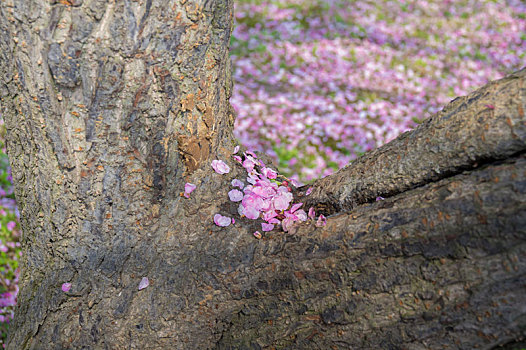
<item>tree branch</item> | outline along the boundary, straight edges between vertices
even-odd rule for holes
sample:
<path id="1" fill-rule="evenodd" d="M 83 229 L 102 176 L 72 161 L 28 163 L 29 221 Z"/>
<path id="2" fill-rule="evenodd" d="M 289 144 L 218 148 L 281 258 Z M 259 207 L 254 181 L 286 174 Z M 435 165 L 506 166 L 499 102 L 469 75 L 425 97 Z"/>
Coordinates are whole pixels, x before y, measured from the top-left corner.
<path id="1" fill-rule="evenodd" d="M 302 349 L 322 348 L 353 349 L 436 349 L 446 347 L 452 349 L 489 349 L 525 335 L 526 319 L 526 294 L 523 289 L 526 282 L 526 157 L 522 155 L 503 162 L 498 162 L 417 188 L 379 202 L 360 205 L 349 213 L 336 215 L 330 218 L 326 227 L 316 228 L 313 224 L 302 226 L 295 235 L 278 233 L 258 246 L 252 256 L 250 272 L 240 270 L 224 278 L 232 281 L 229 287 L 237 301 L 224 312 L 223 317 L 231 322 L 217 348 L 234 348 L 250 346 Z M 254 246 L 239 247 L 234 257 L 225 264 L 248 254 Z"/>
<path id="2" fill-rule="evenodd" d="M 374 201 L 377 196 L 389 197 L 413 188 L 477 167 L 486 162 L 506 158 L 526 150 L 526 68 L 500 80 L 490 83 L 467 96 L 455 99 L 440 112 L 428 119 L 414 130 L 403 134 L 391 142 L 361 157 L 335 174 L 314 182 L 312 194 L 306 199 L 306 207 L 314 206 L 321 213 L 330 214 L 350 210 L 360 204 Z"/>

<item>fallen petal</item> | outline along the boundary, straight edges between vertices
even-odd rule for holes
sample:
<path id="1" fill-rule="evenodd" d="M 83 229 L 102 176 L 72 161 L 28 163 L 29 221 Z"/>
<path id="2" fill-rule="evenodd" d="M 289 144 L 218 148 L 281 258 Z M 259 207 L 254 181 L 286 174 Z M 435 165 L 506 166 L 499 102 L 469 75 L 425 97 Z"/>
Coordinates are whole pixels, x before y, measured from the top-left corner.
<path id="1" fill-rule="evenodd" d="M 309 187 L 306 192 L 305 195 L 307 196 L 311 194 L 313 190 L 313 187 Z"/>
<path id="2" fill-rule="evenodd" d="M 61 288 L 63 292 L 68 292 L 71 288 L 72 284 L 71 286 L 71 283 L 63 283 Z"/>
<path id="3" fill-rule="evenodd" d="M 325 226 L 326 225 L 326 221 L 327 221 L 324 215 L 320 215 L 316 223 L 316 226 L 321 227 L 321 226 Z"/>
<path id="4" fill-rule="evenodd" d="M 221 160 L 213 160 L 211 164 L 212 168 L 219 174 L 225 174 L 230 172 L 230 167 L 225 163 Z"/>
<path id="5" fill-rule="evenodd" d="M 315 219 L 315 211 L 314 207 L 310 207 L 309 211 L 308 212 L 308 217 L 312 219 Z"/>
<path id="6" fill-rule="evenodd" d="M 292 205 L 292 206 L 290 210 L 291 213 L 293 213 L 303 205 L 303 203 L 299 203 Z"/>
<path id="7" fill-rule="evenodd" d="M 185 189 L 184 196 L 187 198 L 189 198 L 191 193 L 196 189 L 196 185 L 190 183 L 186 183 L 185 185 Z"/>
<path id="8" fill-rule="evenodd" d="M 232 221 L 233 220 L 229 217 L 223 216 L 220 214 L 215 214 L 214 217 L 214 223 L 218 226 L 222 227 L 226 227 L 230 225 Z"/>
<path id="9" fill-rule="evenodd" d="M 230 191 L 229 190 L 228 195 L 231 201 L 236 202 L 238 202 L 242 200 L 244 195 L 243 192 L 240 191 L 236 189 L 234 189 Z"/>
<path id="10" fill-rule="evenodd" d="M 252 234 L 256 237 L 254 238 L 260 239 L 262 238 L 262 234 L 258 231 L 257 231 Z"/>
<path id="11" fill-rule="evenodd" d="M 237 188 L 243 189 L 244 185 L 244 184 L 241 180 L 235 179 L 233 181 L 232 179 L 231 185 L 234 187 L 239 187 Z"/>
<path id="12" fill-rule="evenodd" d="M 239 151 L 240 147 L 238 144 L 237 146 L 235 146 L 233 153 L 234 154 L 235 154 Z"/>
<path id="13" fill-rule="evenodd" d="M 143 277 L 140 282 L 138 288 L 138 290 L 140 290 L 144 289 L 149 286 L 149 281 L 147 277 Z"/>
<path id="14" fill-rule="evenodd" d="M 262 223 L 261 226 L 262 224 L 262 229 L 265 233 L 266 232 L 270 231 L 274 229 L 274 225 L 272 224 Z"/>

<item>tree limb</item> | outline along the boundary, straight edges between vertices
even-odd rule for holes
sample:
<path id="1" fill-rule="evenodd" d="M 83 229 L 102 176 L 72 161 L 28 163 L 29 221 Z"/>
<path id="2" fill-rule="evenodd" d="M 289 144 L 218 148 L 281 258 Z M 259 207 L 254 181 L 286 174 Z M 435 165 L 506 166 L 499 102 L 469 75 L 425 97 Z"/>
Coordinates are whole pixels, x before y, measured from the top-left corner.
<path id="1" fill-rule="evenodd" d="M 374 201 L 377 196 L 389 197 L 430 182 L 436 181 L 494 160 L 507 158 L 526 149 L 526 68 L 500 80 L 490 83 L 467 96 L 456 98 L 441 111 L 428 119 L 414 130 L 403 134 L 391 142 L 363 156 L 333 175 L 316 181 L 313 186 L 313 192 L 306 200 L 306 207 L 314 206 L 318 212 L 329 214 L 350 210 L 360 204 Z"/>

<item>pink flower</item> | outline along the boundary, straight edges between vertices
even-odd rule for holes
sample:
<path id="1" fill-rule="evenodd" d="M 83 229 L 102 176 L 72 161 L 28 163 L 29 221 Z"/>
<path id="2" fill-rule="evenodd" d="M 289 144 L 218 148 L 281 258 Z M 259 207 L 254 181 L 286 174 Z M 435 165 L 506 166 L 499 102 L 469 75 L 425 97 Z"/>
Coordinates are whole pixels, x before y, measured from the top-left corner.
<path id="1" fill-rule="evenodd" d="M 244 193 L 236 189 L 234 189 L 230 191 L 229 190 L 228 195 L 231 201 L 236 202 L 238 202 L 242 200 L 244 195 L 242 194 Z"/>
<path id="2" fill-rule="evenodd" d="M 72 285 L 70 284 L 72 283 L 63 283 L 61 287 L 62 291 L 65 292 L 69 292 L 69 289 L 70 291 Z"/>
<path id="3" fill-rule="evenodd" d="M 196 185 L 190 183 L 186 183 L 185 186 L 185 188 L 184 197 L 189 198 L 191 193 L 196 189 Z"/>
<path id="4" fill-rule="evenodd" d="M 213 160 L 211 164 L 216 173 L 221 174 L 225 174 L 230 172 L 230 167 L 225 163 L 221 160 Z"/>
<path id="5" fill-rule="evenodd" d="M 327 222 L 325 221 L 327 221 L 324 215 L 320 215 L 316 223 L 316 226 L 320 227 L 325 226 Z"/>
<path id="6" fill-rule="evenodd" d="M 6 226 L 8 227 L 6 228 L 10 231 L 12 231 L 16 226 L 16 222 L 12 221 L 9 221 Z"/>
<path id="7" fill-rule="evenodd" d="M 147 277 L 143 277 L 140 282 L 138 288 L 138 290 L 140 290 L 144 289 L 149 286 L 149 279 Z"/>
<path id="8" fill-rule="evenodd" d="M 262 224 L 262 229 L 265 233 L 266 232 L 270 231 L 274 229 L 274 225 L 272 224 L 262 223 L 261 226 Z"/>
<path id="9" fill-rule="evenodd" d="M 241 181 L 237 179 L 233 179 L 235 180 L 232 180 L 231 184 L 233 187 L 237 187 L 241 189 L 243 189 L 244 185 L 245 184 Z"/>
<path id="10" fill-rule="evenodd" d="M 229 217 L 223 216 L 220 214 L 215 214 L 214 217 L 214 223 L 218 226 L 222 227 L 226 227 L 230 225 L 232 221 L 233 220 Z"/>

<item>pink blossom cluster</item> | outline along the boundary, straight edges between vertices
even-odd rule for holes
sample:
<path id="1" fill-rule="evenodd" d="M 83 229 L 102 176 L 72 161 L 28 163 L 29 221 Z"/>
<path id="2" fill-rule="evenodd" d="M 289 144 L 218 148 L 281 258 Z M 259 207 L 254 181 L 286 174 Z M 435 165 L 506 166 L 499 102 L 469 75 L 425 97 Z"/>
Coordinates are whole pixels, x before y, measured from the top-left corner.
<path id="1" fill-rule="evenodd" d="M 295 223 L 304 222 L 310 217 L 314 219 L 314 211 L 311 207 L 309 215 L 302 209 L 303 203 L 293 203 L 294 198 L 289 184 L 289 180 L 283 177 L 282 181 L 278 180 L 278 173 L 273 169 L 267 166 L 259 159 L 255 153 L 248 151 L 243 153 L 243 157 L 234 154 L 238 152 L 239 147 L 235 147 L 233 158 L 247 171 L 246 184 L 238 179 L 233 179 L 231 183 L 232 189 L 228 192 L 229 200 L 238 204 L 238 215 L 253 220 L 262 219 L 261 228 L 263 232 L 272 231 L 275 227 L 280 225 L 284 232 L 291 231 Z M 236 222 L 234 219 L 217 213 L 214 217 L 214 222 L 217 226 L 224 227 Z M 228 166 L 220 160 L 214 160 L 211 165 L 218 174 L 224 174 L 223 169 Z M 321 214 L 316 224 L 320 226 L 325 224 L 325 218 Z M 253 234 L 257 238 L 261 238 L 261 233 L 257 231 Z"/>
<path id="2" fill-rule="evenodd" d="M 526 3 L 520 0 L 496 1 L 489 0 L 473 1 L 430 0 L 400 1 L 385 0 L 373 1 L 319 0 L 297 0 L 289 1 L 236 1 L 235 17 L 236 24 L 233 34 L 231 51 L 234 68 L 233 74 L 235 83 L 231 101 L 238 114 L 235 135 L 246 148 L 266 153 L 279 162 L 280 172 L 290 177 L 307 181 L 332 173 L 365 152 L 385 143 L 411 128 L 454 98 L 526 65 Z"/>

